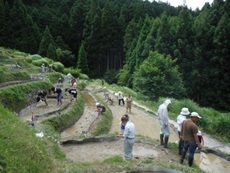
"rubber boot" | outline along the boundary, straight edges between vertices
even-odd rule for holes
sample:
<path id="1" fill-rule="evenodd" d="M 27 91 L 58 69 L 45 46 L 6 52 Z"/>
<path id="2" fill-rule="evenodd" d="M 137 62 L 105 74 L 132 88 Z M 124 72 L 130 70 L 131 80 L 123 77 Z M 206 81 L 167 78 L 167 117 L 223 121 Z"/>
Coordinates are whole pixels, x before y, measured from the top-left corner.
<path id="1" fill-rule="evenodd" d="M 188 163 L 189 167 L 191 167 L 193 163 L 194 158 L 190 157 L 188 159 Z"/>
<path id="2" fill-rule="evenodd" d="M 168 146 L 169 136 L 165 136 L 164 148 L 168 148 Z"/>
<path id="3" fill-rule="evenodd" d="M 186 153 L 183 149 L 182 154 L 180 161 L 180 164 L 183 164 L 184 158 L 185 160 Z"/>
<path id="4" fill-rule="evenodd" d="M 160 145 L 164 145 L 163 138 L 164 138 L 164 134 L 160 134 Z"/>

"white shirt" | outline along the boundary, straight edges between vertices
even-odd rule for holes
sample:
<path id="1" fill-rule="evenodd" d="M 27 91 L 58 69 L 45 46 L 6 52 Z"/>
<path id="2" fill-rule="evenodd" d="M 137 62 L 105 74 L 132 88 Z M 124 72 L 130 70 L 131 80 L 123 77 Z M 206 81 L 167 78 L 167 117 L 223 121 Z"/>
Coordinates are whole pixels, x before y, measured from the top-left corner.
<path id="1" fill-rule="evenodd" d="M 123 136 L 126 138 L 134 138 L 135 136 L 135 125 L 130 121 L 129 120 L 125 126 L 125 128 Z"/>
<path id="2" fill-rule="evenodd" d="M 179 116 L 178 114 L 177 121 L 178 127 L 178 131 L 181 132 L 182 124 L 185 119 L 186 121 L 186 116 L 180 114 Z"/>
<path id="3" fill-rule="evenodd" d="M 164 123 L 168 123 L 169 121 L 168 113 L 167 106 L 169 105 L 165 105 L 164 103 L 160 105 L 158 111 L 157 111 L 159 118 L 159 120 L 163 121 Z"/>
<path id="4" fill-rule="evenodd" d="M 122 93 L 119 93 L 118 95 L 118 99 L 123 99 L 123 97 Z"/>

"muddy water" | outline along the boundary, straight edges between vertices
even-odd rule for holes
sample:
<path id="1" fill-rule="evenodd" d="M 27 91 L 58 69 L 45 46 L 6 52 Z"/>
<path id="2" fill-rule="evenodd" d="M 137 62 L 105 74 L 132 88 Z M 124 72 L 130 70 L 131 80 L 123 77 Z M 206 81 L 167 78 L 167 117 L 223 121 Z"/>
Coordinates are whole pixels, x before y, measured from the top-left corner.
<path id="1" fill-rule="evenodd" d="M 211 173 L 229 173 L 230 171 L 230 166 L 229 161 L 228 161 L 217 156 L 213 154 L 209 153 L 204 153 L 203 152 L 195 154 L 195 162 L 200 168 L 206 172 Z"/>
<path id="2" fill-rule="evenodd" d="M 74 125 L 70 127 L 65 130 L 60 134 L 61 138 L 69 138 L 79 136 L 82 134 L 88 134 L 89 136 L 88 131 L 89 129 L 91 124 L 94 122 L 97 117 L 97 112 L 94 110 L 96 110 L 95 105 L 95 99 L 87 92 L 83 92 L 83 98 L 85 102 L 83 115 L 81 117 Z"/>
<path id="3" fill-rule="evenodd" d="M 88 143 L 76 145 L 66 145 L 61 147 L 62 151 L 66 153 L 66 157 L 71 160 L 78 161 L 84 161 L 86 162 L 98 160 L 103 160 L 106 158 L 117 155 L 123 156 L 123 140 L 118 140 L 116 141 L 108 142 L 92 143 Z M 164 154 L 157 152 L 157 151 L 154 147 L 154 146 L 149 144 L 135 143 L 134 147 L 133 152 L 134 157 L 139 157 L 137 158 L 143 157 L 147 158 L 145 157 L 154 158 L 159 156 L 157 155 L 166 155 L 163 153 Z"/>
<path id="4" fill-rule="evenodd" d="M 36 115 L 43 115 L 45 113 L 51 112 L 53 111 L 62 110 L 62 108 L 68 104 L 70 99 L 69 98 L 66 98 L 62 99 L 62 106 L 57 106 L 57 102 L 56 99 L 47 99 L 48 106 L 46 106 L 44 102 L 40 101 L 35 108 L 35 105 L 32 105 L 20 111 L 19 115 L 21 120 L 25 122 L 27 121 L 25 120 L 31 120 L 32 116 L 36 117 Z M 41 117 L 37 118 L 37 120 L 38 122 L 56 115 L 57 114 L 53 114 L 48 117 Z M 58 113 L 63 113 L 63 111 L 61 111 Z"/>

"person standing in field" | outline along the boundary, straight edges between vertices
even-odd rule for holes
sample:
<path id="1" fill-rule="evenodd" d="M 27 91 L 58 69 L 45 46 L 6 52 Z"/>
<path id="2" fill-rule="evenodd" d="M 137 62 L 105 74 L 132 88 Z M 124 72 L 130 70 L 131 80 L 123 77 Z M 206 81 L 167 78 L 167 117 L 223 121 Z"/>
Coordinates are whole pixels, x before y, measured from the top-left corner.
<path id="1" fill-rule="evenodd" d="M 188 164 L 190 168 L 193 164 L 194 156 L 197 146 L 199 150 L 200 148 L 201 150 L 202 146 L 200 142 L 197 134 L 198 132 L 198 128 L 196 124 L 199 119 L 201 118 L 197 112 L 192 112 L 190 116 L 190 119 L 184 120 L 184 121 L 182 125 L 181 133 L 182 135 L 182 139 L 184 140 L 184 144 L 183 151 L 180 161 L 180 162 L 182 165 L 185 158 L 187 151 L 189 151 Z"/>
<path id="2" fill-rule="evenodd" d="M 171 103 L 172 102 L 168 99 L 166 99 L 159 107 L 157 113 L 159 118 L 160 124 L 160 144 L 165 146 L 164 147 L 164 148 L 168 148 L 168 144 L 170 133 L 169 119 L 168 114 L 168 108 Z"/>
<path id="3" fill-rule="evenodd" d="M 62 89 L 59 87 L 52 87 L 51 90 L 54 94 L 57 93 L 57 106 L 61 106 L 62 104 Z"/>
<path id="4" fill-rule="evenodd" d="M 118 93 L 118 97 L 117 95 L 118 99 L 118 103 L 120 106 L 122 101 L 122 105 L 125 105 L 124 101 L 124 97 L 122 92 L 120 90 Z"/>
<path id="5" fill-rule="evenodd" d="M 129 113 L 127 112 L 131 113 L 132 99 L 131 95 L 129 94 L 127 98 L 126 99 L 126 113 Z"/>
<path id="6" fill-rule="evenodd" d="M 121 122 L 119 123 L 120 127 L 120 134 L 118 135 L 123 135 L 124 134 L 125 126 L 125 122 L 124 124 L 125 118 L 125 117 L 128 118 L 128 116 L 126 113 L 125 115 L 121 117 Z"/>
<path id="7" fill-rule="evenodd" d="M 71 84 L 71 91 L 72 97 L 71 101 L 74 100 L 75 102 L 77 95 L 77 84 L 76 79 L 72 79 Z"/>
<path id="8" fill-rule="evenodd" d="M 127 160 L 131 160 L 133 157 L 133 152 L 132 154 L 133 150 L 135 134 L 135 127 L 134 123 L 129 120 L 129 116 L 126 114 L 120 119 L 122 120 L 122 124 L 126 125 L 125 126 L 124 133 L 119 135 L 119 137 L 121 137 L 125 138 L 124 143 L 124 158 Z"/>
<path id="9" fill-rule="evenodd" d="M 179 151 L 179 155 L 180 155 L 182 154 L 184 142 L 182 138 L 181 137 L 181 129 L 183 121 L 187 119 L 186 115 L 187 117 L 190 113 L 188 109 L 189 108 L 183 107 L 185 108 L 182 108 L 180 113 L 177 118 L 178 129 L 179 143 L 178 147 Z"/>

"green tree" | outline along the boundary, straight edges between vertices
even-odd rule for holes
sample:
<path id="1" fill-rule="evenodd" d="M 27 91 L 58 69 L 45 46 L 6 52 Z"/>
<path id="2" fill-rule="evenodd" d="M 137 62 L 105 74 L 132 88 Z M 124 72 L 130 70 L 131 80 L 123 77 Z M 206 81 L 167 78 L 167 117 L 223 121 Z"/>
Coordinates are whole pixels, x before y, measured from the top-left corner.
<path id="1" fill-rule="evenodd" d="M 6 21 L 5 8 L 4 1 L 2 0 L 0 0 L 0 17 L 1 15 L 0 22 L 0 27 L 1 25 L 0 30 L 0 45 L 3 45 L 4 41 L 2 40 L 6 40 L 4 38 L 5 29 Z"/>
<path id="2" fill-rule="evenodd" d="M 51 34 L 48 25 L 45 29 L 45 31 L 44 31 L 42 39 L 39 46 L 38 54 L 40 54 L 42 56 L 47 56 L 48 58 L 48 48 L 56 50 L 56 45 Z M 55 57 L 51 57 L 49 58 L 56 59 L 56 57 Z M 51 55 L 50 53 L 49 55 Z"/>
<path id="3" fill-rule="evenodd" d="M 90 4 L 88 12 L 86 14 L 85 20 L 83 33 L 84 41 L 84 47 L 87 53 L 88 61 L 88 62 L 90 69 L 89 75 L 92 77 L 95 77 L 100 76 L 101 71 L 102 67 L 102 63 L 103 63 L 100 57 L 102 56 L 101 53 L 103 42 L 102 40 L 103 36 L 100 32 L 104 29 L 101 26 L 101 11 L 100 7 L 96 4 L 96 1 L 91 1 Z"/>
<path id="4" fill-rule="evenodd" d="M 79 49 L 81 42 L 83 39 L 83 33 L 84 25 L 86 10 L 87 4 L 86 6 L 87 1 L 77 0 L 76 0 L 70 10 L 70 16 L 69 20 L 70 28 L 69 36 L 68 40 L 69 44 L 70 47 L 73 52 L 73 53 L 77 53 Z"/>
<path id="5" fill-rule="evenodd" d="M 136 64 L 135 64 L 136 62 L 134 56 L 134 50 L 137 44 L 138 39 L 141 29 L 143 25 L 143 21 L 141 18 L 139 21 L 133 19 L 127 26 L 124 38 L 124 50 L 126 55 L 125 56 L 125 64 L 122 69 L 121 69 L 117 75 L 118 80 L 118 84 L 123 85 L 130 87 L 132 87 L 133 76 L 132 76 L 134 72 Z"/>
<path id="6" fill-rule="evenodd" d="M 87 74 L 89 73 L 88 63 L 87 59 L 87 55 L 84 48 L 84 45 L 82 44 L 79 50 L 78 57 L 77 68 L 81 70 L 82 73 Z"/>
<path id="7" fill-rule="evenodd" d="M 72 64 L 76 64 L 76 59 L 74 55 L 73 55 L 71 51 L 67 50 L 62 50 L 61 48 L 57 48 L 56 50 L 57 60 L 61 62 L 65 67 L 70 67 L 74 65 Z"/>
<path id="8" fill-rule="evenodd" d="M 134 74 L 134 89 L 149 97 L 157 100 L 160 97 L 173 97 L 179 99 L 185 97 L 185 90 L 181 76 L 181 75 L 178 70 L 178 66 L 176 64 L 176 60 L 172 60 L 171 56 L 166 56 L 161 54 L 157 52 L 150 52 L 148 58 L 144 60 L 140 67 Z"/>

